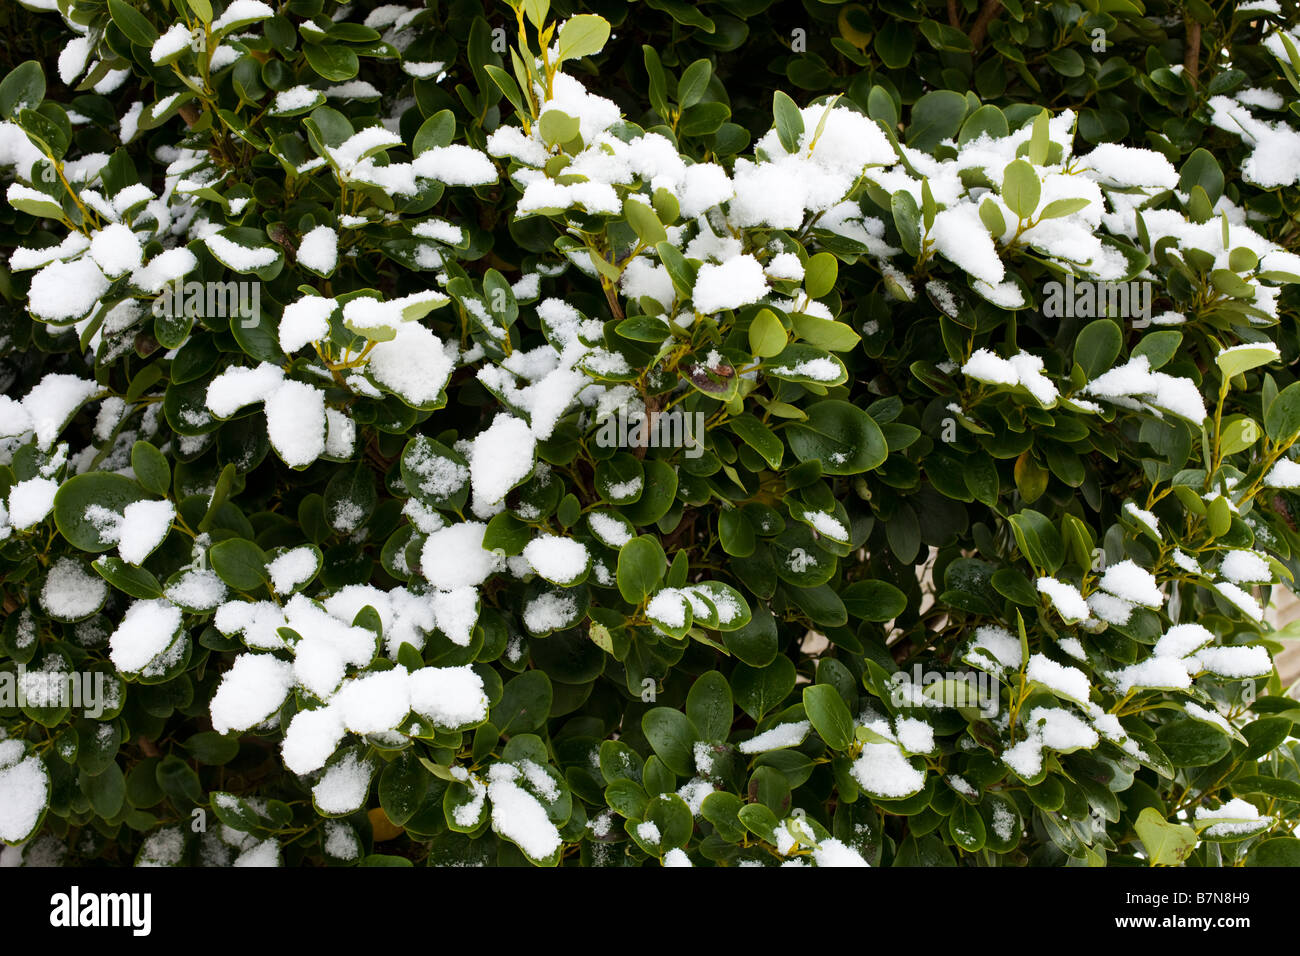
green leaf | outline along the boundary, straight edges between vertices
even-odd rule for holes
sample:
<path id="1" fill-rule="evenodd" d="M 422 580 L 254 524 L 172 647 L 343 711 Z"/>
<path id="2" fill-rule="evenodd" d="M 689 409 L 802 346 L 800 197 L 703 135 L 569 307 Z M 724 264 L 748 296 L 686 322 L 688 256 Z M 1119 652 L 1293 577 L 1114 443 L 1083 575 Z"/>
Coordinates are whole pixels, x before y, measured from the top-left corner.
<path id="1" fill-rule="evenodd" d="M 267 556 L 260 547 L 247 539 L 233 538 L 218 543 L 209 550 L 208 559 L 212 568 L 227 585 L 238 591 L 253 591 L 265 584 Z"/>
<path id="2" fill-rule="evenodd" d="M 108 472 L 88 472 L 69 479 L 61 485 L 54 499 L 54 519 L 59 531 L 66 540 L 80 550 L 95 553 L 106 551 L 115 546 L 117 540 L 105 540 L 100 533 L 99 526 L 87 516 L 87 510 L 95 506 L 120 515 L 128 505 L 151 497 L 138 483 L 124 476 Z"/>
<path id="3" fill-rule="evenodd" d="M 700 734 L 690 719 L 681 712 L 669 707 L 655 707 L 645 713 L 641 721 L 642 730 L 657 755 L 671 771 L 681 777 L 690 777 L 695 770 L 693 749 L 695 742 L 701 739 Z"/>
<path id="4" fill-rule="evenodd" d="M 567 20 L 558 35 L 559 62 L 589 56 L 599 52 L 603 49 L 610 36 L 610 24 L 601 16 L 590 14 L 580 14 Z"/>
<path id="5" fill-rule="evenodd" d="M 812 256 L 809 260 L 805 270 L 804 287 L 808 295 L 817 300 L 827 295 L 834 289 L 838 273 L 838 261 L 832 253 L 822 252 Z"/>
<path id="6" fill-rule="evenodd" d="M 112 586 L 135 598 L 144 599 L 155 599 L 163 596 L 163 588 L 155 576 L 142 568 L 131 565 L 119 558 L 108 556 L 102 556 L 91 563 L 95 570 Z"/>
<path id="7" fill-rule="evenodd" d="M 1248 344 L 1221 351 L 1215 356 L 1215 361 L 1225 379 L 1229 379 L 1252 369 L 1280 360 L 1277 347 L 1270 343 L 1266 345 Z"/>
<path id="8" fill-rule="evenodd" d="M 35 60 L 27 60 L 12 69 L 0 83 L 0 117 L 13 120 L 22 109 L 36 110 L 45 98 L 46 84 L 41 64 Z M 20 170 L 25 175 L 28 170 Z"/>
<path id="9" fill-rule="evenodd" d="M 1090 380 L 1094 379 L 1111 368 L 1122 347 L 1123 335 L 1119 325 L 1110 319 L 1098 319 L 1085 326 L 1079 333 L 1075 341 L 1074 352 L 1074 362 L 1082 368 L 1086 377 Z"/>
<path id="10" fill-rule="evenodd" d="M 788 340 L 788 333 L 775 313 L 769 309 L 763 308 L 755 315 L 749 327 L 748 336 L 751 354 L 760 358 L 766 358 L 778 355 L 785 347 Z"/>
<path id="11" fill-rule="evenodd" d="M 824 473 L 832 475 L 854 475 L 869 471 L 884 463 L 888 453 L 888 446 L 879 426 L 865 411 L 845 401 L 832 399 L 819 402 L 807 408 L 808 420 L 786 425 L 786 435 L 792 451 L 800 461 L 819 461 Z"/>
<path id="12" fill-rule="evenodd" d="M 131 42 L 139 46 L 151 46 L 159 37 L 158 32 L 146 17 L 124 0 L 107 0 L 108 11 L 114 23 Z"/>
<path id="13" fill-rule="evenodd" d="M 773 96 L 773 111 L 774 121 L 780 143 L 787 153 L 798 153 L 800 140 L 804 132 L 804 125 L 801 112 L 793 100 L 783 92 L 777 89 Z"/>
<path id="14" fill-rule="evenodd" d="M 712 67 L 710 61 L 706 59 L 698 59 L 684 70 L 678 82 L 677 91 L 677 102 L 682 109 L 690 108 L 701 100 L 706 90 L 712 74 Z"/>
<path id="15" fill-rule="evenodd" d="M 144 488 L 152 493 L 161 497 L 167 496 L 171 483 L 171 473 L 169 464 L 161 452 L 146 440 L 138 440 L 133 446 L 131 454 L 131 465 L 137 479 Z"/>
<path id="16" fill-rule="evenodd" d="M 699 676 L 691 686 L 686 703 L 686 714 L 701 738 L 705 740 L 724 741 L 728 738 L 732 724 L 734 708 L 731 689 L 726 677 L 720 672 L 713 669 Z"/>
<path id="17" fill-rule="evenodd" d="M 1253 846 L 1246 856 L 1245 865 L 1255 867 L 1300 867 L 1300 839 L 1292 837 L 1275 837 L 1263 841 Z"/>
<path id="18" fill-rule="evenodd" d="M 311 69 L 324 79 L 334 82 L 343 82 L 354 78 L 359 71 L 359 58 L 350 48 L 337 44 L 325 44 L 305 43 L 302 48 Z"/>
<path id="19" fill-rule="evenodd" d="M 624 202 L 624 214 L 639 239 L 649 247 L 666 240 L 667 236 L 665 229 L 651 206 L 630 196 Z"/>
<path id="20" fill-rule="evenodd" d="M 819 348 L 835 352 L 851 351 L 861 340 L 860 335 L 846 323 L 803 313 L 791 313 L 791 319 L 796 334 L 801 340 Z"/>
<path id="21" fill-rule="evenodd" d="M 1300 432 L 1300 381 L 1290 385 L 1277 394 L 1265 411 L 1264 425 L 1267 436 L 1275 441 L 1283 441 Z"/>
<path id="22" fill-rule="evenodd" d="M 883 623 L 892 620 L 900 615 L 907 606 L 907 596 L 896 587 L 884 581 L 874 580 L 860 580 L 852 583 L 841 592 L 841 597 L 851 617 L 873 622 Z"/>
<path id="23" fill-rule="evenodd" d="M 1216 728 L 1188 718 L 1178 718 L 1163 725 L 1157 730 L 1156 741 L 1175 768 L 1208 766 L 1222 758 L 1230 750 L 1231 740 Z"/>
<path id="24" fill-rule="evenodd" d="M 783 458 L 784 447 L 779 437 L 767 426 L 751 415 L 746 414 L 730 419 L 727 423 L 728 427 L 748 445 L 760 454 L 772 470 L 779 469 Z"/>
<path id="25" fill-rule="evenodd" d="M 777 656 L 766 666 L 756 667 L 741 663 L 732 672 L 731 683 L 737 705 L 756 721 L 780 705 L 794 688 L 796 680 L 795 666 L 787 657 Z"/>
<path id="26" fill-rule="evenodd" d="M 629 604 L 638 605 L 658 589 L 666 570 L 667 558 L 657 537 L 650 535 L 641 535 L 623 545 L 618 556 L 616 578 L 620 593 Z"/>
<path id="27" fill-rule="evenodd" d="M 956 136 L 966 115 L 966 98 L 959 93 L 949 90 L 934 90 L 923 95 L 913 104 L 906 139 L 907 145 L 923 152 L 930 152 L 940 141 Z"/>
<path id="28" fill-rule="evenodd" d="M 509 736 L 534 732 L 544 726 L 552 705 L 553 693 L 551 681 L 545 672 L 538 670 L 529 670 L 511 679 L 505 686 L 500 702 L 492 709 L 490 719 L 503 735 Z"/>
<path id="29" fill-rule="evenodd" d="M 1091 204 L 1089 199 L 1076 197 L 1053 200 L 1044 207 L 1038 218 L 1044 220 L 1067 216 L 1086 208 Z"/>
<path id="30" fill-rule="evenodd" d="M 1152 807 L 1146 807 L 1141 811 L 1135 824 L 1135 829 L 1145 848 L 1149 864 L 1153 866 L 1164 865 L 1175 866 L 1184 864 L 1198 843 L 1195 830 L 1191 826 L 1169 823 L 1158 810 Z"/>
<path id="31" fill-rule="evenodd" d="M 803 688 L 803 701 L 805 710 L 815 730 L 832 750 L 847 751 L 854 741 L 854 722 L 838 691 L 829 684 L 817 684 Z"/>
<path id="32" fill-rule="evenodd" d="M 1037 175 L 1031 165 L 1023 160 L 1015 160 L 1005 168 L 1001 194 L 1008 207 L 1022 219 L 1029 219 L 1037 208 L 1040 199 L 1041 185 Z"/>

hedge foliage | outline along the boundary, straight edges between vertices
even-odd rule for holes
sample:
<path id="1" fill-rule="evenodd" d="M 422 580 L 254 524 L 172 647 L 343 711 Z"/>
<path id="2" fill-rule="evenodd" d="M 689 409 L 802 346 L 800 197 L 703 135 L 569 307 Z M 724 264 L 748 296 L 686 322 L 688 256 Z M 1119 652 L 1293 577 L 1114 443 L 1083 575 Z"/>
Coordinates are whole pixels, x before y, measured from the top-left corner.
<path id="1" fill-rule="evenodd" d="M 674 0 L 373 5 L 310 0 L 24 0 L 50 54 L 8 66 L 0 88 L 0 171 L 11 179 L 1 217 L 0 425 L 0 838 L 11 861 L 170 865 L 1300 865 L 1299 706 L 1279 683 L 1264 607 L 1300 571 L 1297 342 L 1300 44 L 1293 2 L 1063 2 Z"/>

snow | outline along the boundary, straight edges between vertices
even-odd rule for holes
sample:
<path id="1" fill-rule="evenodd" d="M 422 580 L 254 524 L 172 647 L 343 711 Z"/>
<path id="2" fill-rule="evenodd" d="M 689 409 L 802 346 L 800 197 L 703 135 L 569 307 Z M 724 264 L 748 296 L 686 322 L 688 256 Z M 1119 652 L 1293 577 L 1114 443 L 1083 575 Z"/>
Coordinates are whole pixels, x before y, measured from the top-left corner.
<path id="1" fill-rule="evenodd" d="M 1111 143 L 1097 145 L 1090 153 L 1080 157 L 1083 168 L 1090 177 L 1108 187 L 1154 187 L 1160 189 L 1174 189 L 1178 184 L 1179 179 L 1177 171 L 1166 157 L 1152 150 L 1125 146 Z"/>
<path id="2" fill-rule="evenodd" d="M 584 545 L 572 539 L 554 535 L 544 535 L 533 540 L 524 548 L 523 555 L 535 571 L 547 580 L 560 585 L 571 585 L 586 572 L 589 565 L 589 555 Z"/>
<path id="3" fill-rule="evenodd" d="M 861 754 L 851 767 L 852 776 L 870 794 L 885 798 L 903 798 L 918 792 L 925 784 L 925 772 L 915 768 L 903 754 L 898 745 L 892 742 L 864 743 Z"/>
<path id="4" fill-rule="evenodd" d="M 475 186 L 495 183 L 498 177 L 496 167 L 484 153 L 463 144 L 454 144 L 443 147 L 433 147 L 419 154 L 412 163 L 417 176 L 437 180 L 449 186 Z"/>
<path id="5" fill-rule="evenodd" d="M 274 113 L 286 113 L 307 108 L 317 101 L 320 92 L 305 85 L 299 85 L 277 93 L 272 111 Z"/>
<path id="6" fill-rule="evenodd" d="M 1060 616 L 1067 622 L 1084 621 L 1091 617 L 1090 607 L 1077 588 L 1070 584 L 1050 577 L 1039 577 L 1035 583 L 1039 592 L 1047 595 Z"/>
<path id="7" fill-rule="evenodd" d="M 328 706 L 317 709 L 301 711 L 291 720 L 282 744 L 282 757 L 287 768 L 298 775 L 307 774 L 319 769 L 324 765 L 337 748 L 345 733 L 341 718 L 336 709 Z"/>
<path id="8" fill-rule="evenodd" d="M 965 202 L 939 212 L 936 216 L 929 234 L 937 252 L 972 276 L 993 286 L 1000 284 L 1005 276 L 1005 266 L 998 254 L 994 241 L 980 219 L 977 206 L 971 202 Z"/>
<path id="9" fill-rule="evenodd" d="M 210 610 L 216 608 L 225 600 L 227 593 L 226 587 L 217 574 L 209 569 L 193 569 L 187 571 L 166 589 L 166 597 L 171 603 L 198 610 Z"/>
<path id="10" fill-rule="evenodd" d="M 220 33 L 230 26 L 268 18 L 274 16 L 275 10 L 262 0 L 234 0 L 219 17 L 211 23 L 211 29 L 213 33 Z"/>
<path id="11" fill-rule="evenodd" d="M 132 273 L 130 282 L 147 293 L 159 294 L 167 283 L 188 274 L 198 266 L 198 260 L 194 253 L 183 246 L 165 250 L 154 257 L 148 264 Z"/>
<path id="12" fill-rule="evenodd" d="M 67 86 L 71 86 L 84 70 L 92 49 L 89 39 L 83 36 L 79 36 L 67 41 L 58 57 L 57 68 L 60 80 Z M 32 104 L 30 108 L 35 108 L 36 104 Z"/>
<path id="13" fill-rule="evenodd" d="M 1252 620 L 1259 622 L 1263 620 L 1264 609 L 1257 600 L 1247 592 L 1235 584 L 1228 582 L 1215 582 L 1214 587 L 1222 596 L 1234 605 Z"/>
<path id="14" fill-rule="evenodd" d="M 780 724 L 739 744 L 740 753 L 754 754 L 772 750 L 794 747 L 802 743 L 811 729 L 811 723 L 806 720 Z"/>
<path id="15" fill-rule="evenodd" d="M 281 594 L 287 594 L 312 577 L 317 569 L 317 553 L 313 548 L 304 546 L 285 551 L 266 565 L 266 569 L 275 591 Z"/>
<path id="16" fill-rule="evenodd" d="M 1057 388 L 1042 372 L 1044 365 L 1042 359 L 1027 352 L 1020 352 L 1008 359 L 1003 359 L 987 349 L 981 348 L 962 366 L 961 371 L 967 376 L 988 384 L 1025 387 L 1044 408 L 1053 405 L 1059 394 Z"/>
<path id="17" fill-rule="evenodd" d="M 421 570 L 428 581 L 436 588 L 448 590 L 479 585 L 500 568 L 500 561 L 497 555 L 482 547 L 486 526 L 483 522 L 462 522 L 439 530 L 428 536 L 423 547 L 421 557 Z"/>
<path id="18" fill-rule="evenodd" d="M 265 403 L 268 436 L 272 445 L 283 460 L 292 467 L 304 467 L 312 463 L 325 451 L 326 423 L 324 392 L 312 386 L 296 381 L 285 381 L 266 398 Z"/>
<path id="19" fill-rule="evenodd" d="M 114 278 L 139 268 L 142 263 L 143 254 L 139 240 L 129 227 L 121 224 L 110 224 L 95 233 L 90 242 L 89 254 L 105 275 Z"/>
<path id="20" fill-rule="evenodd" d="M 1269 487 L 1293 490 L 1300 489 L 1300 463 L 1289 459 L 1281 459 L 1272 467 L 1265 478 L 1265 485 Z"/>
<path id="21" fill-rule="evenodd" d="M 1112 677 L 1120 693 L 1126 694 L 1135 689 L 1185 689 L 1191 686 L 1191 679 L 1184 664 L 1173 657 L 1153 656 L 1144 661 L 1130 665 L 1115 673 Z"/>
<path id="22" fill-rule="evenodd" d="M 176 23 L 161 35 L 153 44 L 150 51 L 151 61 L 156 64 L 160 61 L 183 51 L 191 44 L 191 33 L 188 27 L 183 23 Z"/>
<path id="23" fill-rule="evenodd" d="M 1210 836 L 1228 836 L 1243 835 L 1258 832 L 1271 824 L 1271 818 L 1261 817 L 1257 808 L 1242 798 L 1232 798 L 1215 811 L 1204 807 L 1196 807 L 1195 818 L 1197 822 L 1216 820 L 1226 821 L 1209 825 L 1203 832 Z"/>
<path id="24" fill-rule="evenodd" d="M 736 308 L 758 301 L 769 291 L 761 263 L 751 255 L 737 255 L 719 266 L 708 262 L 700 266 L 692 293 L 695 310 L 702 313 L 712 313 Z"/>
<path id="25" fill-rule="evenodd" d="M 833 359 L 826 357 L 822 357 L 797 363 L 792 366 L 774 366 L 769 369 L 773 373 L 805 377 L 818 382 L 833 382 L 843 374 L 841 366 Z"/>
<path id="26" fill-rule="evenodd" d="M 53 508 L 54 498 L 60 484 L 52 479 L 36 477 L 19 482 L 11 488 L 8 503 L 8 522 L 16 530 L 23 531 L 31 528 L 43 521 Z"/>
<path id="27" fill-rule="evenodd" d="M 278 254 L 275 249 L 268 246 L 255 248 L 244 246 L 216 233 L 212 233 L 203 240 L 212 254 L 224 264 L 230 268 L 240 272 L 250 272 L 270 265 L 276 261 Z"/>
<path id="28" fill-rule="evenodd" d="M 317 273 L 328 276 L 335 270 L 338 260 L 338 236 L 335 230 L 325 225 L 319 225 L 304 235 L 297 251 L 298 262 Z"/>
<path id="29" fill-rule="evenodd" d="M 556 592 L 546 592 L 531 600 L 525 605 L 523 617 L 525 625 L 532 633 L 539 634 L 569 626 L 573 623 L 577 609 L 576 598 Z"/>
<path id="30" fill-rule="evenodd" d="M 688 855 L 680 848 L 672 848 L 663 856 L 663 867 L 691 867 L 693 866 Z"/>
<path id="31" fill-rule="evenodd" d="M 1034 654 L 1030 658 L 1026 674 L 1028 679 L 1044 685 L 1059 695 L 1081 703 L 1086 703 L 1090 697 L 1091 688 L 1087 675 L 1077 668 L 1059 664 L 1041 654 Z"/>
<path id="32" fill-rule="evenodd" d="M 1157 609 L 1163 604 L 1163 596 L 1160 592 L 1154 576 L 1148 571 L 1142 568 L 1129 558 L 1106 569 L 1099 583 L 1100 588 L 1113 596 L 1138 605 Z"/>
<path id="33" fill-rule="evenodd" d="M 157 501 L 145 500 L 128 504 L 124 510 L 121 524 L 117 531 L 118 551 L 123 560 L 131 564 L 139 565 L 161 544 L 168 532 L 176 513 L 174 504 L 166 500 Z"/>
<path id="34" fill-rule="evenodd" d="M 1159 408 L 1166 410 L 1199 426 L 1206 417 L 1205 401 L 1193 381 L 1150 370 L 1150 360 L 1144 354 L 1132 358 L 1125 365 L 1114 368 L 1088 383 L 1084 390 L 1087 394 L 1113 401 L 1138 397 Z"/>
<path id="35" fill-rule="evenodd" d="M 984 625 L 977 628 L 966 658 L 974 662 L 979 659 L 994 665 L 994 669 L 1000 671 L 1004 669 L 1019 670 L 1023 662 L 1021 647 L 1018 638 L 1005 629 L 994 625 Z"/>
<path id="36" fill-rule="evenodd" d="M 65 423 L 82 404 L 103 394 L 104 388 L 92 380 L 84 379 L 72 374 L 62 373 L 50 373 L 43 376 L 42 380 L 28 392 L 22 401 L 22 408 L 25 413 L 25 419 L 10 412 L 14 425 L 26 420 L 33 431 L 39 448 L 45 450 L 51 447 L 61 431 Z M 3 430 L 10 433 L 12 425 Z"/>
<path id="37" fill-rule="evenodd" d="M 897 740 L 901 747 L 909 753 L 929 753 L 935 749 L 933 726 L 916 718 L 899 718 L 896 723 Z"/>
<path id="38" fill-rule="evenodd" d="M 663 588 L 647 603 L 646 612 L 648 617 L 670 629 L 685 627 L 688 603 L 684 593 L 675 588 Z"/>
<path id="39" fill-rule="evenodd" d="M 498 414 L 490 426 L 475 438 L 468 457 L 469 461 L 475 511 L 494 505 L 502 500 L 513 487 L 526 479 L 533 469 L 536 440 L 527 424 L 519 419 L 507 414 Z"/>
<path id="40" fill-rule="evenodd" d="M 1268 650 L 1261 646 L 1230 646 L 1228 647 L 1209 647 L 1199 650 L 1189 663 L 1193 668 L 1199 664 L 1201 668 L 1214 674 L 1232 679 L 1241 679 L 1266 676 L 1274 668 Z"/>
<path id="41" fill-rule="evenodd" d="M 74 621 L 84 618 L 98 610 L 106 599 L 108 586 L 102 578 L 87 571 L 79 561 L 68 557 L 60 557 L 51 566 L 40 594 L 41 606 L 54 617 L 66 621 Z"/>
<path id="42" fill-rule="evenodd" d="M 607 512 L 593 511 L 588 514 L 588 523 L 593 533 L 604 544 L 613 548 L 620 548 L 632 539 L 632 533 L 625 523 Z"/>
<path id="43" fill-rule="evenodd" d="M 1253 551 L 1245 550 L 1233 550 L 1224 555 L 1219 565 L 1219 574 L 1234 584 L 1253 583 L 1267 583 L 1272 581 L 1273 575 L 1272 568 L 1263 556 Z"/>
<path id="44" fill-rule="evenodd" d="M 1126 502 L 1124 506 L 1125 512 L 1131 516 L 1154 533 L 1157 539 L 1162 540 L 1163 539 L 1158 527 L 1158 522 L 1155 516 L 1152 512 L 1139 508 L 1134 502 Z"/>
<path id="45" fill-rule="evenodd" d="M 1191 701 L 1185 701 L 1184 706 L 1185 712 L 1193 718 L 1217 727 L 1225 732 L 1230 734 L 1232 730 L 1231 725 L 1218 711 L 1205 708 Z"/>
<path id="46" fill-rule="evenodd" d="M 469 665 L 458 667 L 427 667 L 417 670 L 410 675 L 409 688 L 411 709 L 430 719 L 438 726 L 448 730 L 479 723 L 487 718 L 489 702 L 485 693 L 482 679 Z"/>
<path id="47" fill-rule="evenodd" d="M 410 709 L 409 674 L 404 667 L 399 666 L 390 670 L 370 673 L 347 680 L 331 699 L 331 706 L 337 708 L 346 729 L 356 734 L 373 734 L 392 729 L 406 717 Z"/>
<path id="48" fill-rule="evenodd" d="M 265 721 L 276 713 L 286 698 L 293 683 L 293 666 L 269 654 L 259 653 L 243 653 L 238 656 L 229 670 L 224 673 L 210 704 L 210 712 L 214 731 L 221 734 L 247 730 Z"/>
<path id="49" fill-rule="evenodd" d="M 488 797 L 491 803 L 491 824 L 494 831 L 516 843 L 533 859 L 544 859 L 560 848 L 562 841 L 559 831 L 546 815 L 545 809 L 538 800 L 516 783 L 520 771 L 511 765 L 498 763 L 489 768 Z"/>
<path id="50" fill-rule="evenodd" d="M 638 837 L 647 844 L 651 846 L 658 846 L 661 840 L 661 834 L 656 824 L 651 821 L 644 821 L 636 825 L 636 831 Z"/>
<path id="51" fill-rule="evenodd" d="M 367 368 L 371 377 L 378 383 L 412 404 L 426 404 L 437 399 L 453 371 L 453 362 L 444 343 L 432 331 L 415 321 L 399 325 L 392 340 L 378 343 L 371 351 Z"/>
<path id="52" fill-rule="evenodd" d="M 284 381 L 283 369 L 269 363 L 262 363 L 253 368 L 234 366 L 226 368 L 209 383 L 206 395 L 206 407 L 219 418 L 229 418 L 243 406 L 268 399 Z"/>
<path id="53" fill-rule="evenodd" d="M 22 741 L 10 739 L 0 739 L 0 840 L 14 842 L 25 838 L 37 824 L 47 805 L 49 786 L 47 774 L 39 757 L 26 754 Z"/>
<path id="54" fill-rule="evenodd" d="M 1213 633 L 1201 625 L 1193 623 L 1172 625 L 1156 643 L 1153 649 L 1154 656 L 1180 659 L 1215 641 Z"/>
<path id="55" fill-rule="evenodd" d="M 166 650 L 181 627 L 182 614 L 179 608 L 162 599 L 134 601 L 110 637 L 110 660 L 119 671 L 130 673 L 138 672 L 159 654 Z"/>
<path id="56" fill-rule="evenodd" d="M 340 761 L 328 767 L 312 791 L 316 805 L 324 813 L 341 815 L 353 812 L 363 805 L 369 791 L 373 768 L 368 762 L 353 753 L 347 753 Z"/>

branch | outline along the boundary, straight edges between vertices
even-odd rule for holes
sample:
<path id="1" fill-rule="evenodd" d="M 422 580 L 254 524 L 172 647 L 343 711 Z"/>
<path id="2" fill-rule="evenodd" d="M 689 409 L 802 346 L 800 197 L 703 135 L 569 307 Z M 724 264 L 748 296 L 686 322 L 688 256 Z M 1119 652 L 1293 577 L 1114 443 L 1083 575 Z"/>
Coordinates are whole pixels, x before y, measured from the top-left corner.
<path id="1" fill-rule="evenodd" d="M 957 0 L 947 0 L 947 12 L 949 25 L 955 28 L 960 28 L 960 23 Z"/>
<path id="2" fill-rule="evenodd" d="M 1002 9 L 1002 3 L 998 0 L 988 0 L 981 9 L 972 27 L 969 37 L 973 47 L 977 49 L 981 46 L 986 36 L 989 25 Z"/>
<path id="3" fill-rule="evenodd" d="M 1202 25 L 1194 20 L 1186 23 L 1184 73 L 1195 90 L 1198 86 L 1198 75 L 1202 30 Z"/>

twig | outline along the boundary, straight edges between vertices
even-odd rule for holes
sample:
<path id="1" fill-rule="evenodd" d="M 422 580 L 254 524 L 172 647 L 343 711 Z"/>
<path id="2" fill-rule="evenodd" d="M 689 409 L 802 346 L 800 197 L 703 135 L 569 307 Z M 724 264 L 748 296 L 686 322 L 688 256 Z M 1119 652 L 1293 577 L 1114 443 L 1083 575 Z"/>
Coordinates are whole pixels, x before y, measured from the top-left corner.
<path id="1" fill-rule="evenodd" d="M 1184 63 L 1184 74 L 1188 79 L 1193 89 L 1198 88 L 1198 75 L 1202 29 L 1202 25 L 1194 20 L 1186 24 L 1185 56 Z"/>
<path id="2" fill-rule="evenodd" d="M 981 46 L 987 34 L 988 27 L 1003 7 L 1000 0 L 988 0 L 981 9 L 972 27 L 969 37 L 973 47 L 977 49 Z"/>

